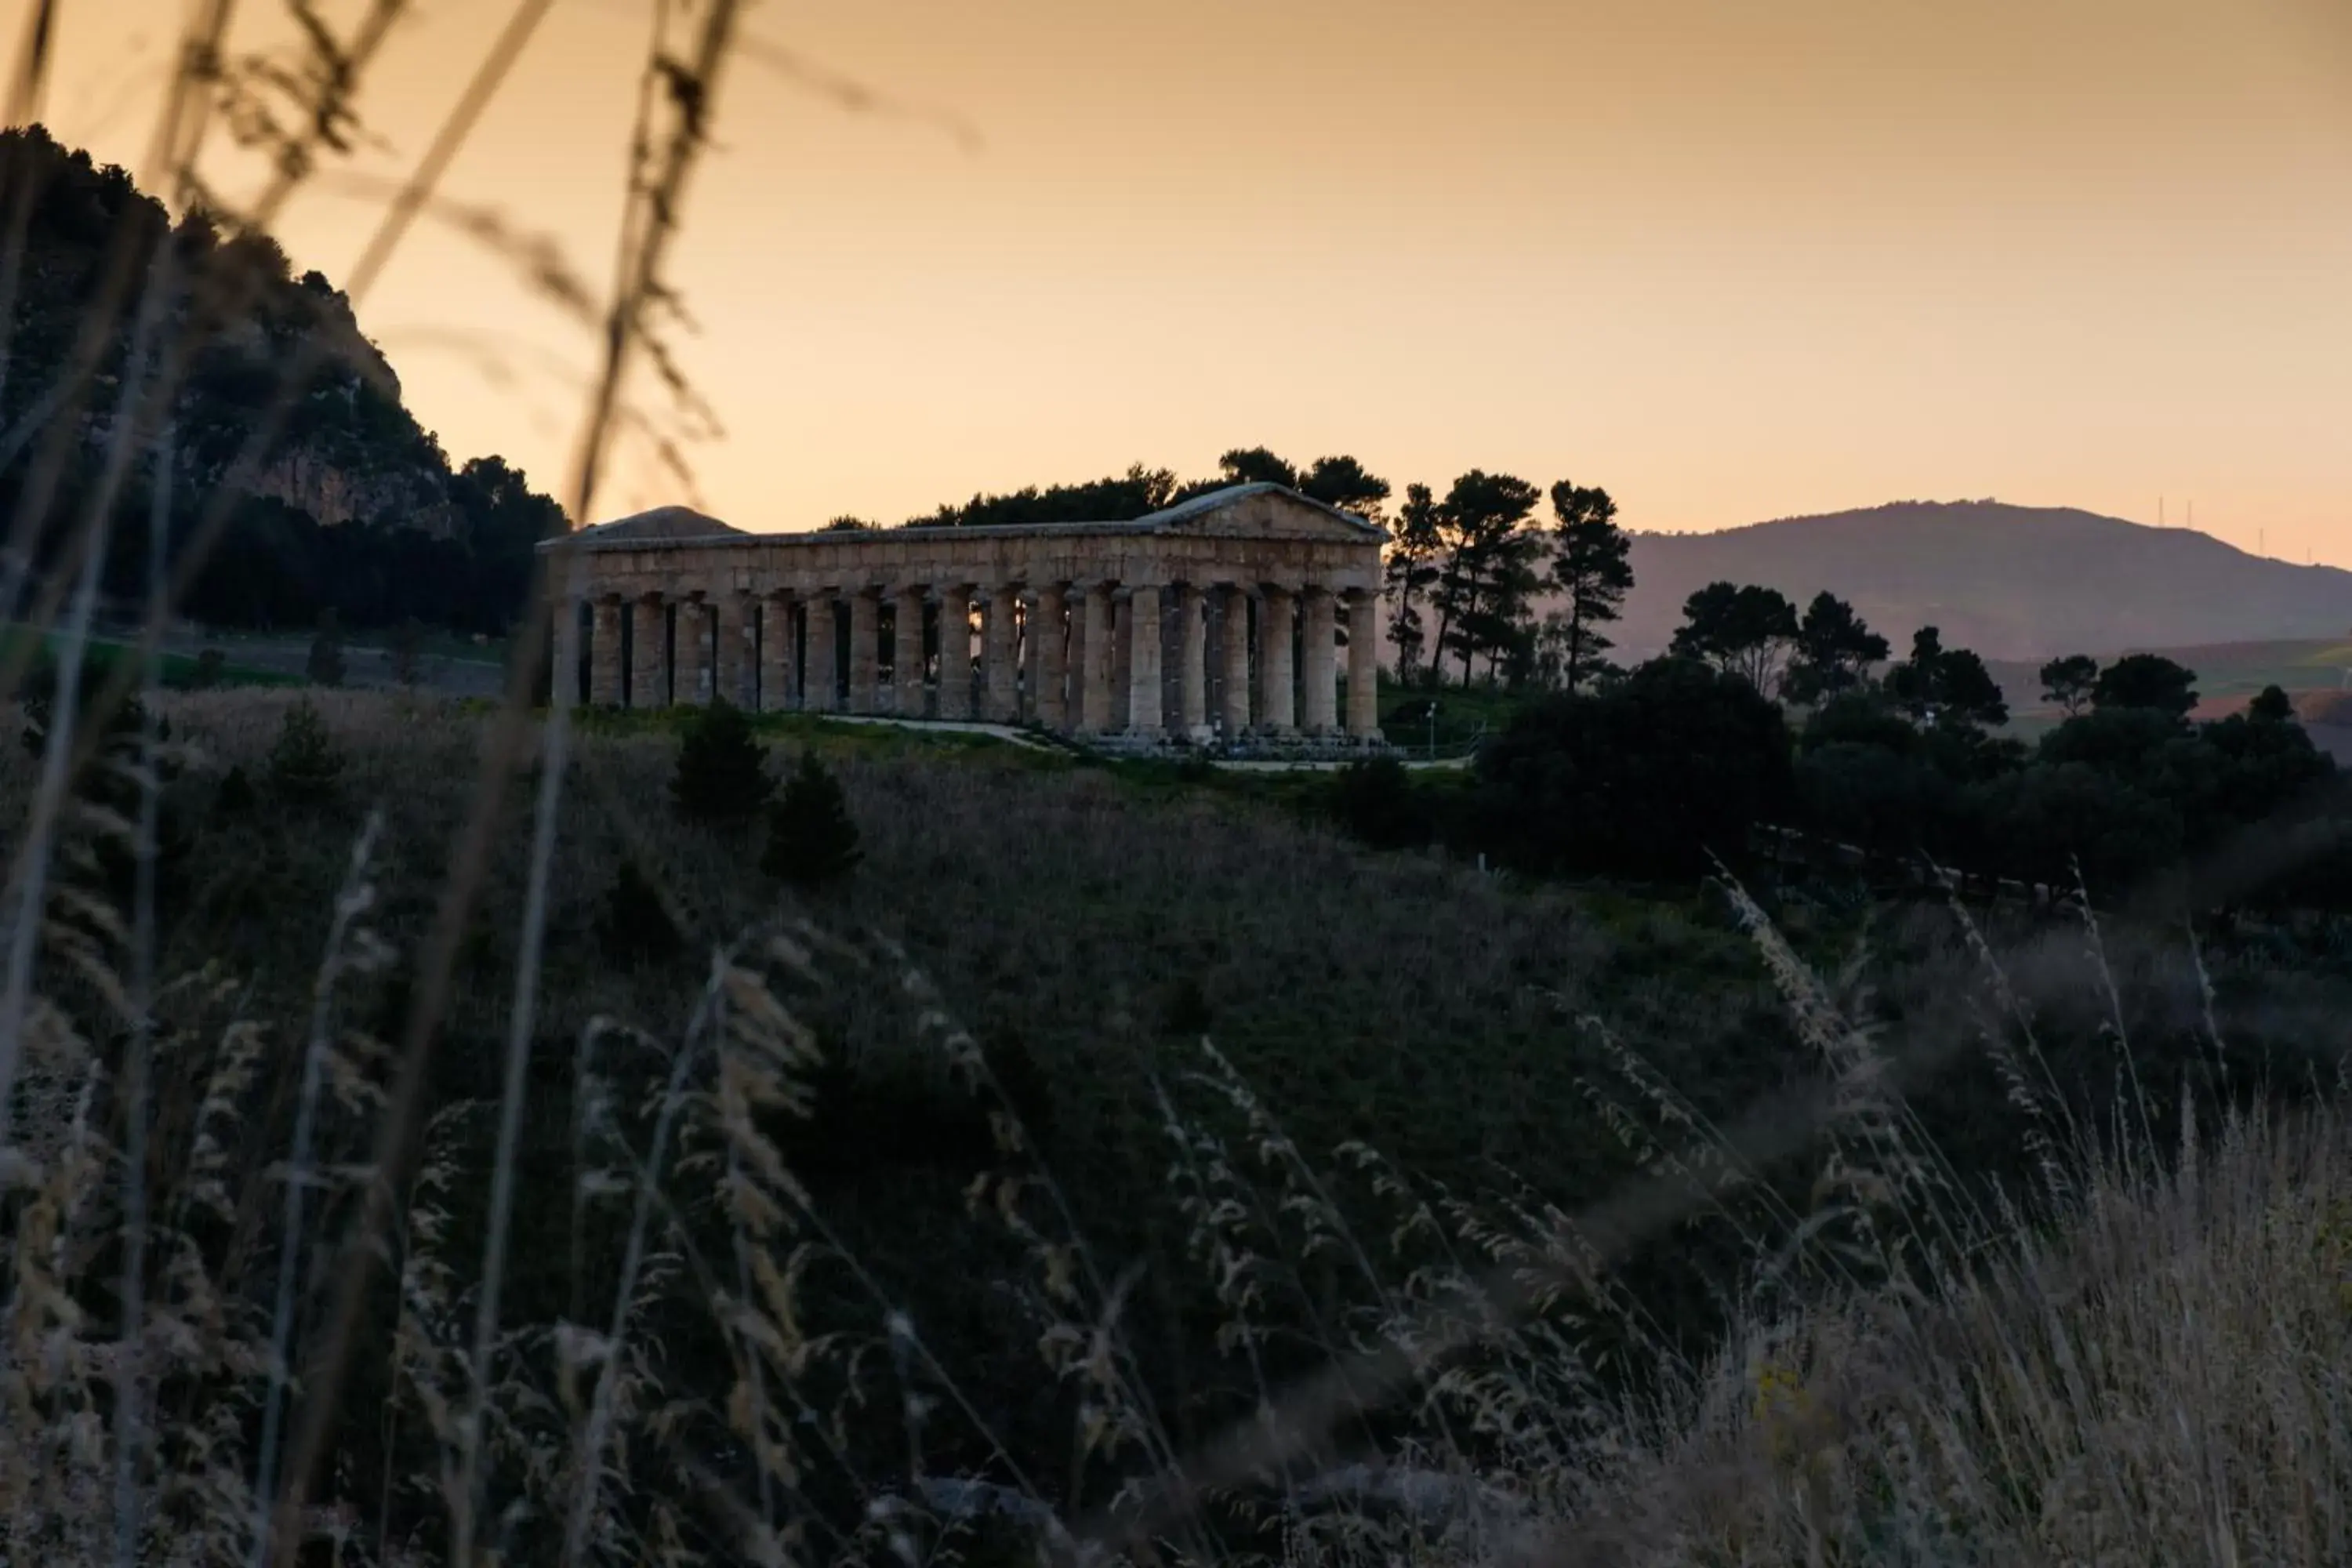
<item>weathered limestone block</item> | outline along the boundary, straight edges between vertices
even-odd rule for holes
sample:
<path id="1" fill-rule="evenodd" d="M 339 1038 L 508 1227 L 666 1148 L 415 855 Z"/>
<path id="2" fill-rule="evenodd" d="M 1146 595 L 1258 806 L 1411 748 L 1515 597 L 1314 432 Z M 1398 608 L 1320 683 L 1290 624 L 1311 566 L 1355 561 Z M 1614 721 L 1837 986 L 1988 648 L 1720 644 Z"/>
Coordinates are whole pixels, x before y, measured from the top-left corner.
<path id="1" fill-rule="evenodd" d="M 1018 666 L 1016 661 L 1018 592 L 1011 586 L 1000 586 L 992 591 L 983 603 L 983 666 L 984 717 L 992 723 L 1013 723 L 1019 717 Z"/>
<path id="2" fill-rule="evenodd" d="M 760 710 L 770 712 L 789 710 L 798 704 L 794 685 L 796 644 L 794 605 L 790 595 L 777 592 L 760 600 L 760 639 L 761 658 L 759 688 Z"/>
<path id="3" fill-rule="evenodd" d="M 1294 598 L 1287 589 L 1268 586 L 1263 594 L 1259 641 L 1259 666 L 1263 688 L 1259 704 L 1261 728 L 1270 733 L 1284 734 L 1296 728 L 1294 658 Z"/>
<path id="4" fill-rule="evenodd" d="M 1028 715 L 1037 724 L 1057 731 L 1070 727 L 1066 687 L 1067 660 L 1066 595 L 1057 584 L 1040 588 L 1028 610 L 1024 631 L 1028 675 Z"/>
<path id="5" fill-rule="evenodd" d="M 629 683 L 629 703 L 635 709 L 659 709 L 670 703 L 668 660 L 668 605 L 660 594 L 644 594 L 636 601 Z"/>
<path id="6" fill-rule="evenodd" d="M 749 603 L 745 597 L 730 591 L 716 594 L 709 603 L 715 622 L 716 694 L 732 706 L 746 706 L 744 690 L 747 669 L 745 632 L 747 627 Z"/>
<path id="7" fill-rule="evenodd" d="M 1224 588 L 1221 629 L 1223 667 L 1221 724 L 1223 738 L 1229 743 L 1237 742 L 1248 731 L 1251 721 L 1250 684 L 1251 669 L 1249 641 L 1250 598 L 1245 590 L 1235 586 Z"/>
<path id="8" fill-rule="evenodd" d="M 923 715 L 925 685 L 924 629 L 925 597 L 919 589 L 902 589 L 894 598 L 892 642 L 893 684 L 896 695 L 895 711 L 903 716 L 918 718 Z"/>
<path id="9" fill-rule="evenodd" d="M 618 707 L 622 701 L 621 629 L 621 605 L 617 595 L 596 598 L 591 609 L 590 702 L 598 707 Z"/>
<path id="10" fill-rule="evenodd" d="M 1206 599 L 1199 586 L 1187 584 L 1179 586 L 1175 597 L 1179 622 L 1177 646 L 1178 649 L 1179 721 L 1182 735 L 1195 742 L 1204 742 L 1213 738 L 1208 720 L 1208 685 Z"/>
<path id="11" fill-rule="evenodd" d="M 1304 596 L 1304 621 L 1303 635 L 1304 668 L 1302 727 L 1308 734 L 1319 736 L 1333 733 L 1337 728 L 1336 601 L 1328 590 L 1311 586 Z"/>
<path id="12" fill-rule="evenodd" d="M 1155 738 L 1163 732 L 1161 595 L 1158 587 L 1138 587 L 1129 597 L 1129 707 L 1127 732 L 1140 739 Z"/>
<path id="13" fill-rule="evenodd" d="M 869 714 L 878 712 L 879 601 L 873 592 L 860 591 L 848 595 L 848 712 Z"/>
<path id="14" fill-rule="evenodd" d="M 971 718 L 972 668 L 969 589 L 961 585 L 942 588 L 939 608 L 937 703 L 936 715 L 942 720 L 966 721 Z"/>
<path id="15" fill-rule="evenodd" d="M 840 683 L 838 656 L 839 630 L 835 595 L 828 591 L 820 591 L 805 600 L 803 709 L 810 712 L 831 713 L 840 710 Z"/>
<path id="16" fill-rule="evenodd" d="M 710 662 L 712 639 L 710 605 L 700 594 L 694 594 L 678 605 L 675 650 L 677 667 L 675 685 L 680 700 L 690 705 L 709 706 L 713 687 L 713 674 Z"/>
<path id="17" fill-rule="evenodd" d="M 1097 735 L 1109 731 L 1115 719 L 1111 688 L 1114 661 L 1114 603 L 1108 584 L 1094 583 L 1086 589 L 1082 605 L 1080 731 Z"/>
<path id="18" fill-rule="evenodd" d="M 1350 737 L 1363 741 L 1379 741 L 1381 737 L 1379 719 L 1378 674 L 1381 626 L 1381 601 L 1378 593 L 1358 591 L 1349 595 L 1348 624 L 1349 638 L 1347 731 Z"/>

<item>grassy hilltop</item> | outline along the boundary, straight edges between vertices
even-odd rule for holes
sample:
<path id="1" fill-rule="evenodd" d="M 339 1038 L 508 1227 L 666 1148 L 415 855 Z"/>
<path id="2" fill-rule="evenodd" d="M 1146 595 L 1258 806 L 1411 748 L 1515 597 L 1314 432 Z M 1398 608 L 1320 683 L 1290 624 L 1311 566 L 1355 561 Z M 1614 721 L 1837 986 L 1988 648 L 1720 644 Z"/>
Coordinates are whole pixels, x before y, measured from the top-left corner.
<path id="1" fill-rule="evenodd" d="M 1809 1534 L 1872 1552 L 1903 1532 L 1987 1552 L 2189 1540 L 2181 1468 L 2225 1451 L 2240 1519 L 2283 1497 L 2264 1442 L 2324 1443 L 2334 1374 L 2242 1338 L 2289 1310 L 2312 1356 L 2352 1334 L 2331 1303 L 2348 1181 L 2332 1119 L 2284 1140 L 2235 1122 L 2220 1166 L 2161 1177 L 2153 1158 L 2263 1083 L 2301 1094 L 2345 1046 L 2336 966 L 2215 942 L 2188 968 L 2179 932 L 1861 906 L 1828 889 L 1756 889 L 1772 925 L 1745 933 L 1725 892 L 1527 884 L 1426 854 L 1371 854 L 1322 821 L 1317 784 L 1223 782 L 807 720 L 767 726 L 772 769 L 813 751 L 843 784 L 863 859 L 837 889 L 792 895 L 759 871 L 759 829 L 683 823 L 667 801 L 683 721 L 590 719 L 576 742 L 550 879 L 484 1475 L 516 1519 L 559 1520 L 597 1373 L 566 1338 L 625 1302 L 603 1507 L 624 1532 L 659 1530 L 688 1462 L 849 1552 L 878 1496 L 927 1496 L 934 1519 L 971 1511 L 914 1474 L 984 1476 L 1079 1521 L 1335 1359 L 1461 1335 L 1415 1399 L 1385 1394 L 1171 1532 L 1192 1552 L 1226 1556 L 1276 1542 L 1234 1510 L 1375 1451 L 1486 1490 L 1472 1520 L 1362 1499 L 1301 1528 L 1300 1549 L 1346 1555 L 1382 1539 L 1449 1560 L 1596 1518 L 1645 1539 L 1681 1518 L 1660 1562 L 1801 1561 Z M 329 1320 L 334 1247 L 367 1171 L 415 963 L 478 770 L 486 721 L 457 703 L 323 693 L 329 765 L 272 766 L 294 695 L 249 689 L 167 699 L 179 763 L 165 795 L 155 1205 L 182 1269 L 156 1303 L 158 1329 L 196 1334 L 184 1408 L 254 1409 L 288 1152 L 312 1101 L 316 1205 L 296 1236 L 298 1340 Z M 513 779 L 428 1079 L 422 1176 L 402 1191 L 391 1275 L 367 1297 L 334 1449 L 335 1500 L 417 1542 L 438 1540 L 439 1504 L 372 1480 L 446 1462 L 481 1268 L 505 1040 L 529 890 L 535 765 Z M 50 952 L 55 1030 L 24 1090 L 69 1150 L 79 1061 L 111 1058 L 112 938 L 64 906 Z M 2291 1420 L 2235 1392 L 2186 1439 L 2165 1425 L 2158 1354 L 2223 1387 L 2257 1375 L 2306 1402 Z M 109 1210 L 93 1198 L 68 1218 L 70 1290 L 105 1300 Z M 1477 1328 L 1482 1274 L 1562 1270 L 1529 1315 Z M 106 897 L 105 830 L 85 826 L 65 861 L 68 888 Z M 1630 1187 L 1672 1199 L 1622 1233 L 1584 1214 Z M 1834 1085 L 1826 1128 L 1754 1115 Z M 35 761 L 12 749 L 0 808 L 24 813 Z M 2098 1344 L 2096 1411 L 2057 1382 Z M 330 926 L 363 837 L 370 897 Z M 2347 1495 L 2352 1464 L 2314 1455 L 2325 1499 Z M 72 1377 L 15 1407 L 37 1415 L 74 1400 Z M 195 1427 L 167 1426 L 159 1459 L 194 1454 Z M 2055 1268 L 2099 1283 L 2036 1304 Z M 2169 1258 L 2158 1298 L 2123 1284 Z M 2084 1479 L 2130 1441 L 2127 1476 Z M 730 946 L 779 918 L 778 942 Z M 2171 1310 L 2212 1325 L 2183 1342 Z"/>

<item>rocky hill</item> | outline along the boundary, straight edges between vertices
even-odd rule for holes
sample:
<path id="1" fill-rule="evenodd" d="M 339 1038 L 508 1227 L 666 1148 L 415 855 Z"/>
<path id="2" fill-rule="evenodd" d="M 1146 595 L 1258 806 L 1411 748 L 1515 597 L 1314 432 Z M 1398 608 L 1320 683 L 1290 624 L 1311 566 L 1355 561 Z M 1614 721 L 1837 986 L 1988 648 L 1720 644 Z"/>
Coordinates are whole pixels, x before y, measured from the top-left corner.
<path id="1" fill-rule="evenodd" d="M 0 214 L 30 200 L 24 245 L 0 276 L 7 333 L 0 384 L 0 427 L 46 433 L 47 411 L 120 244 L 129 241 L 142 279 L 158 258 L 170 258 L 172 331 L 184 340 L 209 315 L 198 303 L 233 291 L 239 302 L 200 338 L 173 405 L 175 531 L 192 526 L 305 351 L 324 351 L 190 606 L 199 615 L 239 624 L 304 623 L 329 606 L 361 623 L 410 617 L 497 630 L 520 605 L 533 542 L 564 524 L 561 511 L 494 457 L 454 469 L 439 441 L 405 409 L 394 370 L 362 332 L 346 297 L 316 270 L 296 277 L 284 253 L 267 235 L 226 229 L 200 211 L 173 216 L 119 168 L 100 165 L 37 126 L 0 132 Z M 53 520 L 77 516 L 102 463 L 131 333 L 127 310 L 104 349 L 97 391 L 76 418 L 72 459 Z M 36 437 L 0 472 L 0 505 L 13 505 L 44 442 Z M 143 514 L 144 494 L 124 497 Z"/>
<path id="2" fill-rule="evenodd" d="M 2154 528 L 2074 509 L 2022 507 L 1985 500 L 1940 503 L 1910 501 L 1824 515 L 1780 520 L 1710 534 L 1636 534 L 1631 560 L 1637 578 L 1618 637 L 1622 649 L 1636 656 L 1664 648 L 1689 594 L 1717 579 L 1771 585 L 1801 603 L 1824 588 L 1852 602 L 1869 623 L 1901 646 L 1919 625 L 1938 625 L 1947 644 L 1969 647 L 1992 658 L 2035 659 L 2066 653 L 2301 637 L 2341 637 L 2352 629 L 2352 571 L 2297 565 L 2254 556 L 2201 532 Z"/>

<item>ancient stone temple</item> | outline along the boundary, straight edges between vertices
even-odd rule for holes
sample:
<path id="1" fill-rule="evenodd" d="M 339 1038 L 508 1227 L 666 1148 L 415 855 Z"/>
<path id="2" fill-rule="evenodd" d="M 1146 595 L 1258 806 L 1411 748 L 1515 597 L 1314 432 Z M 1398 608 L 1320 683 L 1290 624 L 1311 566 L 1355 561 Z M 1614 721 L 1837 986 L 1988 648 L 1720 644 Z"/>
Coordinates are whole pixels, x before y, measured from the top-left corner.
<path id="1" fill-rule="evenodd" d="M 541 547 L 578 554 L 557 572 L 584 605 L 588 702 L 629 708 L 705 703 L 716 693 L 747 708 L 1034 724 L 1119 746 L 1216 745 L 1238 752 L 1339 749 L 1381 743 L 1376 703 L 1382 530 L 1276 484 L 1227 487 L 1131 521 L 751 533 L 675 506 L 580 531 Z"/>

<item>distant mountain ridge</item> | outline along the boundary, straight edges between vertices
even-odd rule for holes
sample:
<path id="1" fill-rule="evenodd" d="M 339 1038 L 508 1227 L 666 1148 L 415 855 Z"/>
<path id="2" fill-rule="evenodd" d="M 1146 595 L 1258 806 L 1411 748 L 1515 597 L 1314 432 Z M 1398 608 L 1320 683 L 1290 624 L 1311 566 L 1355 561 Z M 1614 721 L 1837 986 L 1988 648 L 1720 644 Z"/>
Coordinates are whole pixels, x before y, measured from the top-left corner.
<path id="1" fill-rule="evenodd" d="M 2072 508 L 2029 507 L 1979 500 L 1895 502 L 1872 508 L 1773 521 L 1713 533 L 1635 533 L 1631 550 L 1635 583 L 1615 635 L 1622 655 L 1638 658 L 1664 648 L 1689 594 L 1717 579 L 1774 587 L 1801 605 L 1823 588 L 1846 599 L 1901 651 L 1917 626 L 1937 625 L 1947 645 L 1970 647 L 1989 658 L 2030 659 L 2077 652 L 2105 655 L 2141 647 L 2344 636 L 2352 629 L 2352 572 L 2267 560 L 2192 530 L 2155 528 Z"/>

